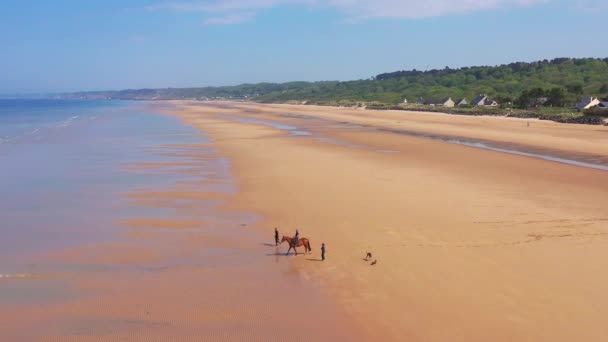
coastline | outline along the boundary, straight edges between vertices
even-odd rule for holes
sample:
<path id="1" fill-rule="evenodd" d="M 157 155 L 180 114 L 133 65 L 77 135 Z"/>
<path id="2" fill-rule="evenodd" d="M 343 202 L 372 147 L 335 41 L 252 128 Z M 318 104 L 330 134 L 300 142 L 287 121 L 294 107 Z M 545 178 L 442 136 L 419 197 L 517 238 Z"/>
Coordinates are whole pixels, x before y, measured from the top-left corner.
<path id="1" fill-rule="evenodd" d="M 601 306 L 586 307 L 585 303 L 606 301 L 600 290 L 607 279 L 595 271 L 605 266 L 602 257 L 608 231 L 605 205 L 601 200 L 607 193 L 607 172 L 519 156 L 468 148 L 420 138 L 334 125 L 338 121 L 353 124 L 398 125 L 393 116 L 370 116 L 368 112 L 336 114 L 336 110 L 274 105 L 194 104 L 182 102 L 178 116 L 195 126 L 205 129 L 215 140 L 214 146 L 231 159 L 241 191 L 231 203 L 230 207 L 256 212 L 264 217 L 264 226 L 297 227 L 313 242 L 313 251 L 322 241 L 328 244 L 329 262 L 319 265 L 302 258 L 293 260 L 293 268 L 305 279 L 316 279 L 371 336 L 380 336 L 387 340 L 446 340 L 479 341 L 596 339 L 606 336 L 598 317 L 603 315 Z M 519 136 L 529 145 L 564 149 L 569 141 L 580 139 L 582 143 L 564 150 L 574 155 L 591 146 L 593 152 L 606 157 L 603 130 L 595 132 L 584 126 L 574 132 L 562 130 L 560 124 L 544 123 L 530 130 L 519 121 L 493 120 L 482 128 L 466 119 L 448 124 L 434 117 L 406 117 L 406 124 L 438 133 L 475 132 L 474 138 L 486 136 L 508 140 Z M 311 131 L 309 136 L 290 136 L 289 130 L 269 126 L 268 120 Z M 365 252 L 372 250 L 380 262 L 372 267 L 362 261 Z M 330 118 L 330 122 L 320 122 L 309 117 Z M 258 121 L 243 122 L 244 116 Z"/>
<path id="2" fill-rule="evenodd" d="M 305 117 L 327 121 L 332 121 L 336 124 L 356 125 L 363 130 L 369 129 L 466 145 L 473 147 L 500 150 L 505 153 L 530 154 L 537 158 L 562 159 L 566 162 L 587 164 L 591 167 L 598 166 L 602 168 L 608 166 L 608 149 L 604 143 L 608 131 L 608 127 L 579 124 L 575 125 L 532 119 L 492 116 L 462 116 L 433 112 L 409 112 L 388 110 L 384 111 L 370 110 L 355 110 L 347 108 L 306 105 L 258 104 L 239 102 L 221 102 L 209 102 L 212 106 L 217 105 L 222 108 L 240 108 L 246 111 L 255 112 L 258 107 L 264 108 L 269 114 L 284 113 L 296 113 Z M 201 102 L 183 101 L 168 101 L 177 104 L 206 105 Z M 288 122 L 288 117 L 275 115 L 271 118 L 276 122 Z M 303 126 L 310 124 L 306 120 L 298 122 Z"/>
<path id="3" fill-rule="evenodd" d="M 282 250 L 266 245 L 272 238 L 253 228 L 261 224 L 261 215 L 227 206 L 238 191 L 233 176 L 231 163 L 214 149 L 205 133 L 186 126 L 170 132 L 171 123 L 178 119 L 156 113 L 169 108 L 165 106 L 141 116 L 121 116 L 128 124 L 112 130 L 111 140 L 105 134 L 99 144 L 111 144 L 137 153 L 125 159 L 113 154 L 104 155 L 104 160 L 118 168 L 118 173 L 138 178 L 137 185 L 116 183 L 115 176 L 106 175 L 105 187 L 117 191 L 101 205 L 111 206 L 113 222 L 104 223 L 99 229 L 117 234 L 102 241 L 91 239 L 64 247 L 20 255 L 28 259 L 14 272 L 0 278 L 0 338 L 13 341 L 98 340 L 128 339 L 141 341 L 175 339 L 197 341 L 203 339 L 281 341 L 292 335 L 294 327 L 305 325 L 305 332 L 294 340 L 366 340 L 356 327 L 351 326 L 341 308 L 319 290 L 316 282 L 301 281 L 289 263 L 290 259 L 277 254 Z M 94 178 L 86 183 L 87 195 L 95 198 L 98 185 Z M 86 215 L 87 225 L 96 227 L 97 216 Z M 136 138 L 115 136 L 119 132 L 137 132 Z M 151 121 L 161 123 L 149 132 L 145 129 Z M 82 203 L 73 210 L 88 208 L 89 203 Z"/>
<path id="4" fill-rule="evenodd" d="M 174 102 L 192 102 L 212 104 L 217 103 L 249 104 L 253 105 L 280 106 L 301 106 L 310 107 L 333 108 L 351 110 L 379 112 L 399 112 L 404 113 L 449 115 L 454 116 L 479 117 L 483 117 L 524 120 L 529 121 L 545 121 L 563 124 L 574 125 L 608 126 L 608 118 L 600 116 L 573 116 L 577 111 L 566 112 L 559 114 L 550 115 L 527 110 L 517 110 L 513 113 L 501 108 L 499 112 L 492 113 L 492 108 L 489 110 L 482 108 L 478 111 L 464 111 L 457 108 L 441 107 L 412 107 L 396 105 L 387 105 L 385 104 L 373 106 L 352 106 L 336 104 L 317 104 L 293 103 L 301 101 L 269 102 L 259 102 L 243 100 L 232 100 L 228 99 L 216 100 L 176 99 L 135 99 L 139 101 Z M 111 101 L 122 101 L 119 99 L 104 99 Z"/>
<path id="5" fill-rule="evenodd" d="M 602 323 L 608 304 L 602 290 L 608 286 L 606 248 L 608 244 L 607 171 L 452 143 L 448 139 L 488 143 L 606 165 L 608 128 L 598 127 L 506 119 L 363 111 L 324 107 L 173 101 L 151 104 L 152 110 L 187 125 L 174 131 L 160 121 L 147 130 L 150 113 L 120 117 L 128 121 L 117 130 L 101 127 L 112 120 L 90 123 L 113 135 L 94 141 L 92 153 L 108 143 L 119 151 L 129 148 L 128 159 L 109 153 L 100 159 L 136 181 L 122 183 L 105 173 L 102 184 L 97 183 L 94 164 L 82 170 L 92 178 L 82 179 L 84 201 L 73 202 L 74 211 L 108 209 L 113 221 L 101 225 L 86 211 L 87 227 L 118 234 L 101 242 L 93 238 L 73 246 L 39 254 L 21 268 L 0 272 L 0 320 L 9 328 L 0 328 L 0 337 L 10 340 L 60 340 L 165 339 L 284 340 L 297 326 L 307 329 L 294 340 L 478 341 L 601 340 L 608 336 Z M 286 247 L 276 248 L 269 243 L 274 226 L 287 236 L 297 229 L 312 242 L 313 254 L 284 257 Z M 101 190 L 118 189 L 102 203 L 93 202 Z M 321 242 L 327 244 L 327 261 L 319 262 Z M 372 252 L 375 266 L 363 260 L 366 252 Z M 53 197 L 59 206 L 64 198 Z"/>

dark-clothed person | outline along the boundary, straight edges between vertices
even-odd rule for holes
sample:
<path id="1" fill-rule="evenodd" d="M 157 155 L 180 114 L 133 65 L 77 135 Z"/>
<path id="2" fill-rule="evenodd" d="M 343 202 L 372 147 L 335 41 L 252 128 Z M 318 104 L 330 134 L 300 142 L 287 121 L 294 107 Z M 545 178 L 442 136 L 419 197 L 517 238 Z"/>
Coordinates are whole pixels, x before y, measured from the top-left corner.
<path id="1" fill-rule="evenodd" d="M 294 245 L 297 246 L 298 246 L 299 242 L 299 231 L 297 228 L 295 233 L 294 240 Z"/>
<path id="2" fill-rule="evenodd" d="M 325 254 L 326 250 L 325 245 L 326 244 L 322 243 L 321 250 L 321 257 L 323 262 L 325 259 Z"/>

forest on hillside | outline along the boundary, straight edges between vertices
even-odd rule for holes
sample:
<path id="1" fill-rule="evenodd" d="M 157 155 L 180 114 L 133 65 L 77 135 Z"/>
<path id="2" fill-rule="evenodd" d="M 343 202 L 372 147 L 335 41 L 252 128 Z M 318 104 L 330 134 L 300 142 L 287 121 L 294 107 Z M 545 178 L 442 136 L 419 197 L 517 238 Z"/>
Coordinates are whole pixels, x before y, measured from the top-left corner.
<path id="1" fill-rule="evenodd" d="M 466 97 L 469 101 L 480 94 L 486 94 L 500 103 L 513 103 L 521 109 L 541 105 L 545 106 L 572 107 L 581 96 L 596 96 L 606 100 L 608 96 L 608 59 L 586 58 L 575 59 L 569 58 L 557 58 L 552 60 L 546 60 L 528 63 L 520 62 L 496 66 L 465 67 L 456 69 L 447 68 L 424 71 L 413 70 L 392 72 L 378 75 L 369 79 L 342 82 L 338 81 L 245 84 L 236 86 L 219 87 L 147 89 L 64 94 L 65 97 L 78 98 L 138 99 L 245 99 L 261 102 L 272 103 L 296 101 L 314 104 L 330 104 L 371 103 L 398 104 L 405 99 L 413 103 L 417 97 L 432 98 L 452 97 L 454 100 Z M 538 98 L 545 97 L 546 101 L 538 102 Z"/>
<path id="2" fill-rule="evenodd" d="M 417 97 L 432 98 L 452 97 L 454 100 L 466 97 L 469 101 L 480 94 L 486 94 L 501 103 L 514 102 L 522 108 L 536 105 L 535 97 L 549 97 L 547 105 L 564 106 L 572 106 L 581 96 L 597 96 L 601 98 L 608 98 L 608 59 L 597 59 L 589 58 L 581 59 L 559 58 L 529 63 L 519 62 L 506 65 L 494 66 L 467 67 L 456 69 L 445 68 L 440 70 L 418 71 L 400 71 L 378 75 L 372 79 L 346 82 L 329 82 L 321 84 L 311 84 L 307 87 L 280 92 L 270 93 L 259 97 L 260 101 L 277 102 L 296 100 L 317 102 L 330 101 L 347 101 L 378 102 L 392 104 L 400 103 L 407 98 L 408 102 L 413 102 Z"/>

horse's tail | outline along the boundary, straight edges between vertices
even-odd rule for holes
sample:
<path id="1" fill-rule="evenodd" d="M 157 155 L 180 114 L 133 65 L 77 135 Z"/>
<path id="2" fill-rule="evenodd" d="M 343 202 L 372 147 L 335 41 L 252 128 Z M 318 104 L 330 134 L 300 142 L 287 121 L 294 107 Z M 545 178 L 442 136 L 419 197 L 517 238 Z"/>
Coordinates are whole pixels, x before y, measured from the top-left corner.
<path id="1" fill-rule="evenodd" d="M 307 247 L 309 252 L 312 252 L 311 243 L 310 245 L 310 240 L 308 240 L 308 244 Z"/>

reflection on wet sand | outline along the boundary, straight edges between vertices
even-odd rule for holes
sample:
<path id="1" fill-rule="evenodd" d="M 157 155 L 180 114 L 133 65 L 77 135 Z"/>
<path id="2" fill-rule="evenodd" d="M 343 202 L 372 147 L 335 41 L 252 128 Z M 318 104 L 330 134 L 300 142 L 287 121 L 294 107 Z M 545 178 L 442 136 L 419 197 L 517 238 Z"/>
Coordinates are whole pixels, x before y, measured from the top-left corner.
<path id="1" fill-rule="evenodd" d="M 351 326 L 365 330 L 377 339 L 400 341 L 544 341 L 603 340 L 607 336 L 602 321 L 608 306 L 603 290 L 608 280 L 602 269 L 606 268 L 606 197 L 608 173 L 600 169 L 546 160 L 542 155 L 604 166 L 608 155 L 607 128 L 537 122 L 528 127 L 525 121 L 500 118 L 474 118 L 418 113 L 367 111 L 341 108 L 240 103 L 228 104 L 181 102 L 182 110 L 175 114 L 214 137 L 213 146 L 230 159 L 240 190 L 228 203 L 233 209 L 259 213 L 266 232 L 276 225 L 291 231 L 298 227 L 311 241 L 314 254 L 307 258 L 291 256 L 286 272 L 307 282 L 320 283 L 320 289 L 336 299 L 352 320 Z M 310 132 L 310 136 L 294 138 L 271 121 Z M 282 264 L 284 250 L 268 251 L 267 258 Z M 327 246 L 327 261 L 317 263 L 321 242 Z M 369 263 L 361 260 L 370 251 L 374 257 Z M 255 120 L 234 120 L 231 116 L 247 117 Z M 535 154 L 539 156 L 522 155 L 511 151 Z M 473 148 L 465 144 L 485 144 Z"/>
<path id="2" fill-rule="evenodd" d="M 114 180 L 103 167 L 98 170 L 104 179 L 102 187 L 95 184 L 95 168 L 88 168 L 88 184 L 77 190 L 92 200 L 74 203 L 69 210 L 70 215 L 82 211 L 83 225 L 70 225 L 76 230 L 86 227 L 102 230 L 107 238 L 97 241 L 94 236 L 38 251 L 26 251 L 13 258 L 12 268 L 24 273 L 6 273 L 10 277 L 0 278 L 0 339 L 9 341 L 28 340 L 88 340 L 111 339 L 148 340 L 152 339 L 209 340 L 234 340 L 253 339 L 281 341 L 291 333 L 291 327 L 305 323 L 308 330 L 306 339 L 350 339 L 351 334 L 339 309 L 310 282 L 303 282 L 289 272 L 290 259 L 271 260 L 265 254 L 279 249 L 261 244 L 266 238 L 253 227 L 261 221 L 258 215 L 231 209 L 225 205 L 238 190 L 228 160 L 210 147 L 205 136 L 183 125 L 170 116 L 160 116 L 146 113 L 124 124 L 141 131 L 152 121 L 164 128 L 140 137 L 112 137 L 111 142 L 130 145 L 130 154 L 117 159 L 111 150 L 88 156 L 100 162 L 114 165 Z M 28 211 L 42 220 L 46 217 L 33 208 Z M 54 230 L 61 231 L 60 224 L 50 221 Z M 183 132 L 179 134 L 164 134 L 162 130 Z"/>

